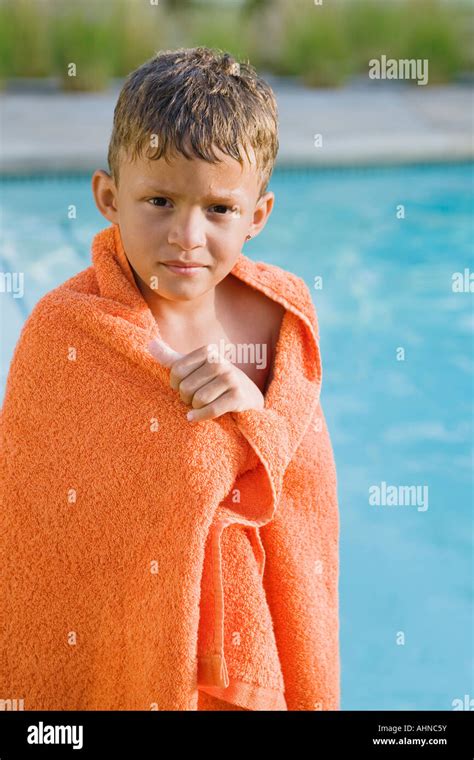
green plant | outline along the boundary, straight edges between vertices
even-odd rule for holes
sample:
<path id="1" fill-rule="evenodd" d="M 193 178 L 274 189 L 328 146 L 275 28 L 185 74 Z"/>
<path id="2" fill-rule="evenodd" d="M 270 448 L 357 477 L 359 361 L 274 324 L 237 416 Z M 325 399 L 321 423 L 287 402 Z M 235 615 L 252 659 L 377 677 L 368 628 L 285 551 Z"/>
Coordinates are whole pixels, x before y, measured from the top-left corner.
<path id="1" fill-rule="evenodd" d="M 61 78 L 65 90 L 101 90 L 106 87 L 113 70 L 114 55 L 113 46 L 113 40 L 110 34 L 107 17 L 92 17 L 87 12 L 87 5 L 83 7 L 76 7 L 72 12 L 68 10 L 55 17 L 52 32 L 52 42 L 53 58 L 56 71 Z"/>
<path id="2" fill-rule="evenodd" d="M 183 35 L 182 44 L 189 46 L 196 46 L 201 45 L 230 52 L 239 59 L 251 57 L 253 52 L 250 33 L 251 21 L 247 21 L 239 16 L 238 12 L 232 7 L 227 8 L 208 6 L 210 7 L 201 6 L 192 10 L 181 11 L 177 20 Z"/>
<path id="3" fill-rule="evenodd" d="M 10 76 L 35 77 L 48 76 L 51 72 L 52 65 L 50 49 L 49 28 L 49 14 L 33 0 L 4 0 L 0 5 L 0 74 L 5 77 Z"/>
<path id="4" fill-rule="evenodd" d="M 459 42 L 460 35 L 457 27 L 458 15 L 452 13 L 451 9 L 434 0 L 420 0 L 416 7 L 412 10 L 404 38 L 400 58 L 427 59 L 429 63 L 429 83 L 436 83 L 449 82 L 458 71 L 464 67 L 464 56 L 462 48 Z"/>
<path id="5" fill-rule="evenodd" d="M 344 24 L 347 43 L 351 51 L 351 59 L 354 72 L 367 72 L 369 59 L 378 58 L 383 54 L 389 57 L 399 57 L 400 42 L 404 35 L 405 25 L 401 6 L 392 2 L 382 4 L 376 0 L 355 0 L 344 7 Z"/>
<path id="6" fill-rule="evenodd" d="M 162 8 L 146 3 L 140 4 L 134 3 L 129 0 L 115 0 L 108 26 L 108 32 L 113 42 L 110 49 L 112 73 L 115 77 L 124 77 L 150 57 L 161 47 L 168 47 L 169 29 L 169 13 L 163 12 Z"/>
<path id="7" fill-rule="evenodd" d="M 124 77 L 160 49 L 201 45 L 227 50 L 241 59 L 248 59 L 257 69 L 298 77 L 311 86 L 339 86 L 352 75 L 367 72 L 370 58 L 429 59 L 429 83 L 452 81 L 461 72 L 474 68 L 472 37 L 474 19 L 470 0 L 333 0 L 326 0 L 319 6 L 308 0 L 243 0 L 242 5 L 205 0 L 160 0 L 158 6 L 141 0 L 0 0 L 0 81 L 16 76 L 33 77 L 59 75 L 66 89 L 98 90 L 106 87 L 111 76 Z M 70 64 L 76 64 L 76 76 L 70 76 Z"/>
<path id="8" fill-rule="evenodd" d="M 311 86 L 337 86 L 343 83 L 350 72 L 350 55 L 339 8 L 323 6 L 304 9 L 295 4 L 293 11 L 287 15 L 286 32 L 277 66 L 280 73 L 300 76 L 305 83 Z"/>

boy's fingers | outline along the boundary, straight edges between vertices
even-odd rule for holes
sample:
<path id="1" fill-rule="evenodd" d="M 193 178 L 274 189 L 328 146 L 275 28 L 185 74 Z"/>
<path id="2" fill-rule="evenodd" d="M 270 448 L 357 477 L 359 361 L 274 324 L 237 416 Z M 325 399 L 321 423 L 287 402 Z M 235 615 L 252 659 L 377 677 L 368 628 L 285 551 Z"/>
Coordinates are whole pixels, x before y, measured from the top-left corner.
<path id="1" fill-rule="evenodd" d="M 183 356 L 172 364 L 171 368 L 170 379 L 171 386 L 174 390 L 178 390 L 179 384 L 181 381 L 191 373 L 204 364 L 207 358 L 207 346 L 203 346 Z"/>
<path id="2" fill-rule="evenodd" d="M 191 404 L 197 408 L 212 402 L 229 388 L 231 387 L 231 379 L 226 367 L 221 366 L 216 369 L 216 366 L 208 363 L 204 363 L 180 382 L 178 390 L 180 396 L 184 403 Z"/>
<path id="3" fill-rule="evenodd" d="M 235 403 L 234 395 L 230 389 L 211 403 L 199 409 L 192 409 L 187 415 L 188 420 L 192 422 L 197 422 L 216 418 L 234 409 Z"/>
<path id="4" fill-rule="evenodd" d="M 179 385 L 186 377 L 205 364 L 208 359 L 213 357 L 212 351 L 208 345 L 205 345 L 185 355 L 174 363 L 171 368 L 170 379 L 171 387 L 175 390 L 179 390 Z"/>
<path id="5" fill-rule="evenodd" d="M 190 404 L 195 409 L 200 409 L 212 403 L 229 390 L 229 384 L 226 377 L 222 376 L 217 376 L 198 385 L 195 390 L 189 393 L 183 392 L 183 386 L 189 381 L 186 379 L 181 383 L 179 391 L 182 399 L 186 404 Z"/>

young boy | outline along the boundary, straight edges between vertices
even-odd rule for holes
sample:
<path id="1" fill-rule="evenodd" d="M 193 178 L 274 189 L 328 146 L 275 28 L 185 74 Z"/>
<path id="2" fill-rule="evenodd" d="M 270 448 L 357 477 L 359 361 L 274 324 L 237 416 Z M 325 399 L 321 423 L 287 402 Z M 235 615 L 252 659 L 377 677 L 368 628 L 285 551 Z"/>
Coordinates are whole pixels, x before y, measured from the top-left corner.
<path id="1" fill-rule="evenodd" d="M 226 56 L 220 65 L 212 55 L 201 50 L 194 53 L 166 53 L 147 68 L 146 64 L 131 76 L 117 103 L 108 160 L 113 175 L 96 170 L 92 184 L 96 204 L 106 219 L 120 227 L 121 238 L 137 284 L 158 323 L 162 337 L 175 350 L 188 355 L 173 368 L 172 380 L 182 399 L 196 410 L 192 419 L 205 420 L 227 412 L 263 407 L 263 393 L 270 378 L 272 358 L 284 308 L 241 282 L 230 273 L 246 239 L 255 237 L 264 227 L 272 209 L 275 194 L 266 191 L 278 147 L 275 102 L 267 86 Z M 261 368 L 252 363 L 210 362 L 200 369 L 207 345 L 247 344 L 266 345 L 268 361 Z M 155 143 L 174 154 L 152 159 L 131 155 L 131 139 L 146 147 Z M 130 100 L 144 80 L 134 116 L 140 126 L 138 135 L 131 132 Z M 208 103 L 216 102 L 215 112 L 204 124 L 200 94 L 204 86 Z M 259 107 L 264 123 L 245 121 L 245 108 Z M 182 100 L 176 105 L 176 91 L 186 76 L 186 84 L 180 92 Z M 156 99 L 157 111 L 150 111 L 150 98 Z M 207 158 L 212 150 L 216 156 L 213 164 Z M 208 133 L 203 145 L 202 133 L 205 128 Z M 230 146 L 231 155 L 221 150 Z M 172 135 L 166 133 L 172 123 Z"/>
<path id="2" fill-rule="evenodd" d="M 2 416 L 3 482 L 8 504 L 2 526 L 8 563 L 1 602 L 6 625 L 0 683 L 2 699 L 25 698 L 25 709 L 313 710 L 339 708 L 338 592 L 338 517 L 334 458 L 319 398 L 322 377 L 316 315 L 304 281 L 274 266 L 250 261 L 241 252 L 242 245 L 263 229 L 273 208 L 274 194 L 267 190 L 278 148 L 276 103 L 271 89 L 249 65 L 203 47 L 162 52 L 130 74 L 115 108 L 108 158 L 110 173 L 97 169 L 91 182 L 97 208 L 112 225 L 94 238 L 91 266 L 44 297 L 28 319 L 12 360 Z"/>

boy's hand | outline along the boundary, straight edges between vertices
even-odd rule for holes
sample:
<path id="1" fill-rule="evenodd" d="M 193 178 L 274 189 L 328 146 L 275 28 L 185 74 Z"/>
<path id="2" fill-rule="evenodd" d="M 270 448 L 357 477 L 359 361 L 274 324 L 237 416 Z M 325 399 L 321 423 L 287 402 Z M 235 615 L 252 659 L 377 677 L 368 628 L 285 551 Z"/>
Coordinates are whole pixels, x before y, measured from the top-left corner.
<path id="1" fill-rule="evenodd" d="M 264 408 L 264 398 L 258 387 L 244 372 L 222 357 L 209 351 L 208 346 L 203 346 L 185 355 L 179 354 L 161 342 L 154 341 L 149 346 L 150 351 L 163 365 L 171 367 L 170 382 L 172 388 L 178 391 L 183 402 L 192 406 L 193 410 L 188 415 L 188 420 L 199 421 L 216 418 L 227 412 L 233 412 Z"/>

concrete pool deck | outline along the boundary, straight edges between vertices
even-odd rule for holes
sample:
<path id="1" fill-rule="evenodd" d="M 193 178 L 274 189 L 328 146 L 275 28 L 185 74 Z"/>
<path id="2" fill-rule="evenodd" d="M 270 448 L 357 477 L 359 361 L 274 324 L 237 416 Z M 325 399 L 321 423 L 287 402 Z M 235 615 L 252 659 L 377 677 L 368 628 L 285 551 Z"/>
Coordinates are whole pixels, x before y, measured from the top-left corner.
<path id="1" fill-rule="evenodd" d="M 323 167 L 470 160 L 474 155 L 473 130 L 473 87 L 463 83 L 439 86 L 421 86 L 396 82 L 354 82 L 341 89 L 309 89 L 295 82 L 264 75 L 274 89 L 278 102 L 280 122 L 280 147 L 278 166 L 298 165 Z M 65 93 L 57 91 L 6 91 L 2 93 L 0 109 L 0 174 L 25 174 L 39 172 L 88 171 L 107 167 L 106 154 L 112 123 L 113 111 L 121 83 L 115 81 L 108 91 L 101 93 Z M 315 147 L 316 134 L 322 135 L 322 147 Z"/>

